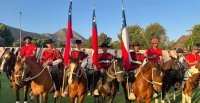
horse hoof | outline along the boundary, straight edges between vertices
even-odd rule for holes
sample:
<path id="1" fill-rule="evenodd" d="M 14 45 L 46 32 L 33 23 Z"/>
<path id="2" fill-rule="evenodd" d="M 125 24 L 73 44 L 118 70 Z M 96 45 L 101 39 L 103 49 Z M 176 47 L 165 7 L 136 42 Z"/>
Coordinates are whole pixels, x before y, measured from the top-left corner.
<path id="1" fill-rule="evenodd" d="M 24 101 L 24 103 L 29 103 L 26 101 Z"/>
<path id="2" fill-rule="evenodd" d="M 96 88 L 93 93 L 95 97 L 96 96 L 99 96 L 99 92 Z"/>
<path id="3" fill-rule="evenodd" d="M 60 92 L 59 91 L 55 91 L 54 96 L 54 98 L 56 98 L 60 96 Z"/>
<path id="4" fill-rule="evenodd" d="M 159 95 L 156 93 L 155 93 L 153 94 L 153 98 L 155 98 Z"/>

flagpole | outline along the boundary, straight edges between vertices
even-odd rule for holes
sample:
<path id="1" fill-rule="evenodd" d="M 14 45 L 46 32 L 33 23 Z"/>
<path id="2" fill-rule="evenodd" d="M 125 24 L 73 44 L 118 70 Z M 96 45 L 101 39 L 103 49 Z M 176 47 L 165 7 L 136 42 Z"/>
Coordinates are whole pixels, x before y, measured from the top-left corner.
<path id="1" fill-rule="evenodd" d="M 21 24 L 22 18 L 21 14 L 22 16 L 22 12 L 18 13 L 20 14 L 20 49 L 22 45 L 21 41 L 22 43 L 22 25 Z"/>

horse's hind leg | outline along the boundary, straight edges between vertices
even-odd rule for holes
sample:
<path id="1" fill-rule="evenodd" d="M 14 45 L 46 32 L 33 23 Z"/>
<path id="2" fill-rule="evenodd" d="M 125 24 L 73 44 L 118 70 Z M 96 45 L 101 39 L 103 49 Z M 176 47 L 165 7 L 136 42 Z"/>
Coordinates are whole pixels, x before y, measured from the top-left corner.
<path id="1" fill-rule="evenodd" d="M 151 103 L 151 98 L 146 98 L 145 103 Z"/>
<path id="2" fill-rule="evenodd" d="M 27 103 L 27 99 L 29 87 L 29 84 L 28 84 L 24 86 L 24 103 Z"/>
<path id="3" fill-rule="evenodd" d="M 56 103 L 56 97 L 54 97 L 54 103 Z"/>
<path id="4" fill-rule="evenodd" d="M 34 98 L 35 96 L 36 103 L 39 103 L 39 95 L 35 95 Z"/>
<path id="5" fill-rule="evenodd" d="M 182 90 L 182 103 L 186 103 L 186 96 Z"/>

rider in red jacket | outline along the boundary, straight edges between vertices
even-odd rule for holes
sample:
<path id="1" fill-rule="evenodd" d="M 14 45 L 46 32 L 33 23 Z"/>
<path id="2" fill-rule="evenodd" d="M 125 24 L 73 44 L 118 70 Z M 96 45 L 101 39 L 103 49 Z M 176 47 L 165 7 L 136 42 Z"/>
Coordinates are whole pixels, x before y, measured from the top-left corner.
<path id="1" fill-rule="evenodd" d="M 20 54 L 20 55 L 22 58 L 26 57 L 34 61 L 36 61 L 36 55 L 37 49 L 36 45 L 31 42 L 32 38 L 33 37 L 27 36 L 22 40 L 25 42 L 25 45 L 21 47 Z"/>

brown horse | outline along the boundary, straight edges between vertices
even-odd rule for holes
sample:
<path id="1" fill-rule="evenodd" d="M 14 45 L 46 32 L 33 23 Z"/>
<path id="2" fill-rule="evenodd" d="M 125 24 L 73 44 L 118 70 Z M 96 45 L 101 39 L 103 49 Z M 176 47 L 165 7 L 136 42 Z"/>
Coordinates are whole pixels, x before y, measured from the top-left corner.
<path id="1" fill-rule="evenodd" d="M 16 103 L 19 103 L 20 102 L 19 93 L 19 89 L 23 87 L 24 89 L 24 103 L 27 103 L 27 96 L 29 88 L 29 83 L 25 83 L 25 85 L 24 86 L 20 86 L 17 81 L 17 78 L 21 76 L 16 74 L 16 70 L 18 69 L 18 65 L 17 67 L 18 62 L 16 62 L 17 54 L 17 52 L 15 55 L 14 50 L 14 49 L 11 50 L 7 48 L 6 50 L 5 48 L 3 55 L 2 53 L 1 62 L 2 60 L 1 67 L 1 71 L 7 72 L 6 73 L 6 74 L 8 78 L 12 83 L 12 87 L 16 97 Z"/>
<path id="2" fill-rule="evenodd" d="M 53 91 L 53 82 L 50 72 L 47 68 L 45 68 L 39 64 L 31 60 L 24 58 L 26 59 L 22 59 L 23 66 L 23 70 L 21 71 L 22 75 L 21 81 L 20 84 L 23 84 L 24 81 L 30 81 L 31 79 L 31 84 L 32 92 L 36 100 L 36 103 L 39 103 L 39 96 L 42 96 L 43 103 L 47 103 L 48 97 L 48 93 L 52 91 Z M 54 103 L 56 103 L 56 98 L 54 98 Z"/>
<path id="3" fill-rule="evenodd" d="M 185 102 L 190 103 L 193 101 L 191 101 L 193 90 L 194 89 L 198 87 L 198 82 L 200 75 L 200 62 L 199 62 L 194 66 L 198 69 L 199 73 L 194 74 L 188 78 L 185 82 L 185 83 L 182 93 L 182 103 L 187 103 Z"/>
<path id="4" fill-rule="evenodd" d="M 68 79 L 66 79 L 68 84 L 68 88 L 67 88 L 69 92 L 70 103 L 75 103 L 75 102 L 78 97 L 78 103 L 83 103 L 85 96 L 85 95 L 87 92 L 87 78 L 86 80 L 87 76 L 86 78 L 87 75 L 83 72 L 86 72 L 82 70 L 80 64 L 78 60 L 71 58 L 70 57 L 68 71 L 67 75 Z"/>
<path id="5" fill-rule="evenodd" d="M 140 103 L 143 100 L 145 100 L 145 103 L 151 103 L 151 99 L 153 95 L 154 90 L 156 92 L 160 92 L 162 89 L 162 82 L 164 75 L 162 72 L 163 71 L 159 68 L 158 68 L 156 64 L 152 62 L 148 62 L 148 63 L 144 65 L 144 66 L 141 70 L 137 76 L 134 84 L 133 85 L 133 90 L 136 97 L 136 103 Z"/>
<path id="6" fill-rule="evenodd" d="M 164 75 L 162 89 L 162 102 L 164 102 L 164 100 L 165 96 L 168 102 L 169 103 L 170 103 L 169 96 L 168 98 L 167 92 L 171 89 L 169 88 L 174 87 L 174 101 L 176 96 L 176 94 L 175 96 L 176 90 L 181 88 L 182 80 L 184 75 L 183 72 L 183 68 L 181 68 L 181 66 L 179 62 L 176 58 L 171 57 L 171 60 L 168 61 L 163 64 L 162 68 Z"/>
<path id="7" fill-rule="evenodd" d="M 108 69 L 107 69 L 105 77 L 106 79 L 105 78 L 105 82 L 103 85 L 101 82 L 97 84 L 97 88 L 99 89 L 101 95 L 102 101 L 102 103 L 105 103 L 106 97 L 107 95 L 109 98 L 109 103 L 113 103 L 113 101 L 116 95 L 117 89 L 117 84 L 118 82 L 122 82 L 124 80 L 123 73 L 124 75 L 123 66 L 123 59 L 121 58 L 114 58 L 114 61 L 113 59 L 112 63 Z"/>

